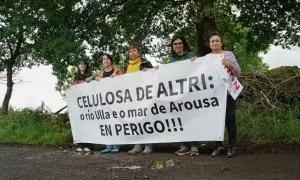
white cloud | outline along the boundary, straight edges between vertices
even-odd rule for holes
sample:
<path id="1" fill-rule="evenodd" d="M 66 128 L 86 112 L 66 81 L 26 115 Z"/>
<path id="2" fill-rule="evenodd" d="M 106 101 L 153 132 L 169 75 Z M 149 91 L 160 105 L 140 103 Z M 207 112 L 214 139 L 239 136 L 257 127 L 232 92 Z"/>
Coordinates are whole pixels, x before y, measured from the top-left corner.
<path id="1" fill-rule="evenodd" d="M 48 106 L 52 111 L 56 111 L 61 108 L 66 104 L 60 94 L 55 90 L 55 86 L 57 81 L 56 77 L 52 75 L 51 66 L 41 66 L 37 67 L 33 67 L 32 69 L 24 68 L 21 70 L 18 76 L 22 78 L 25 82 L 21 84 L 14 85 L 12 96 L 10 103 L 12 106 L 17 108 L 30 107 L 35 108 L 42 104 L 40 102 L 44 101 L 46 106 Z M 6 86 L 1 84 L 0 87 L 0 97 L 1 105 L 6 91 Z"/>
<path id="2" fill-rule="evenodd" d="M 300 69 L 300 47 L 292 47 L 291 50 L 287 49 L 282 49 L 281 47 L 277 46 L 271 46 L 271 49 L 264 55 L 263 56 L 263 61 L 269 65 L 271 69 L 272 68 L 275 68 L 281 66 L 298 66 Z"/>

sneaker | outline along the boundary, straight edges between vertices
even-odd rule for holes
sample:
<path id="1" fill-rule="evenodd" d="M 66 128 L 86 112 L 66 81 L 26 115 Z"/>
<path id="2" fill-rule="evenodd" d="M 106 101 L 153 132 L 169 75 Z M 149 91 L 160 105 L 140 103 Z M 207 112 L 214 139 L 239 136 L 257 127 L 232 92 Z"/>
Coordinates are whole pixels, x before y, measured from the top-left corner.
<path id="1" fill-rule="evenodd" d="M 91 152 L 91 149 L 86 147 L 82 150 L 86 152 Z"/>
<path id="2" fill-rule="evenodd" d="M 223 149 L 223 147 L 218 147 L 217 149 L 213 151 L 211 155 L 212 157 L 216 157 L 216 156 L 220 155 L 220 154 Z"/>
<path id="3" fill-rule="evenodd" d="M 177 151 L 174 153 L 180 156 L 183 155 L 190 154 L 190 151 L 188 147 L 182 146 L 181 147 L 178 151 Z"/>
<path id="4" fill-rule="evenodd" d="M 151 154 L 153 149 L 152 150 L 152 145 L 148 145 L 150 144 L 146 145 L 145 144 L 145 148 L 143 152 L 141 152 L 145 155 L 147 155 Z"/>
<path id="5" fill-rule="evenodd" d="M 111 153 L 115 153 L 119 152 L 119 146 L 117 145 L 113 145 L 112 144 Z"/>
<path id="6" fill-rule="evenodd" d="M 142 145 L 138 144 L 137 145 L 136 144 L 132 150 L 128 151 L 128 154 L 134 155 L 139 153 L 143 151 L 142 149 Z"/>
<path id="7" fill-rule="evenodd" d="M 236 147 L 229 147 L 227 154 L 227 157 L 233 158 L 236 153 Z"/>
<path id="8" fill-rule="evenodd" d="M 112 149 L 112 146 L 111 145 L 107 145 L 105 149 L 104 149 L 99 152 L 102 154 L 110 153 Z"/>
<path id="9" fill-rule="evenodd" d="M 193 156 L 199 156 L 199 154 L 197 146 L 191 146 L 191 151 L 190 155 Z"/>
<path id="10" fill-rule="evenodd" d="M 84 150 L 80 147 L 79 147 L 74 151 L 78 152 L 82 152 Z"/>

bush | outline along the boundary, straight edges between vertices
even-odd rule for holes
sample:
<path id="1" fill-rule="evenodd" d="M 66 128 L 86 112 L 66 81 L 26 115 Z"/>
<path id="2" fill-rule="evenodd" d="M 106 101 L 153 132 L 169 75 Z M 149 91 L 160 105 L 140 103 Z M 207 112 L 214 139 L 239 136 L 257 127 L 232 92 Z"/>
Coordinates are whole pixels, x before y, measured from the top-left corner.
<path id="1" fill-rule="evenodd" d="M 279 141 L 284 142 L 300 142 L 300 120 L 297 118 L 299 114 L 300 102 L 294 106 L 285 106 L 274 109 L 270 108 L 264 108 L 261 106 L 256 106 L 244 100 L 240 100 L 237 105 L 237 117 L 238 135 L 238 139 L 244 141 L 250 141 L 256 144 L 262 144 L 271 143 Z"/>
<path id="2" fill-rule="evenodd" d="M 58 116 L 54 116 L 46 113 L 43 108 L 39 108 L 36 110 L 26 108 L 21 110 L 15 110 L 11 109 L 7 115 L 0 115 L 0 142 L 5 143 L 13 143 L 36 144 L 61 144 L 72 141 L 72 138 L 70 124 L 68 123 L 62 118 Z"/>

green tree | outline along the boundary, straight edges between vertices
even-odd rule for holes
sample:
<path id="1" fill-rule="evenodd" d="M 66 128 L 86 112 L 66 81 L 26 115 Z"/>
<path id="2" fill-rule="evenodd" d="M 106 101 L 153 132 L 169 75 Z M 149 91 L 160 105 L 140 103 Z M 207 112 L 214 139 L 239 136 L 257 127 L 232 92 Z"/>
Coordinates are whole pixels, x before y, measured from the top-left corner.
<path id="1" fill-rule="evenodd" d="M 249 49 L 260 50 L 266 50 L 270 44 L 281 45 L 284 47 L 288 47 L 290 45 L 296 45 L 300 46 L 300 10 L 299 12 L 300 4 L 299 0 L 272 1 L 256 0 L 227 0 L 232 4 L 232 8 L 236 8 L 237 13 L 235 16 L 239 22 L 241 22 L 243 26 L 249 27 L 251 28 L 250 32 L 248 36 L 249 44 Z"/>
<path id="2" fill-rule="evenodd" d="M 6 81 L 7 89 L 2 105 L 2 111 L 7 114 L 9 103 L 13 89 L 13 73 L 21 67 L 32 66 L 35 62 L 33 59 L 32 55 L 34 52 L 32 48 L 37 36 L 37 22 L 42 21 L 42 17 L 38 9 L 32 8 L 31 5 L 26 2 L 22 1 L 17 1 L 14 3 L 10 1 L 5 0 L 1 1 L 0 8 L 1 15 L 0 16 L 0 54 L 1 60 L 0 64 L 1 70 L 6 72 Z"/>
<path id="3" fill-rule="evenodd" d="M 85 40 L 93 46 L 97 44 L 98 48 L 102 41 L 105 48 L 109 50 L 112 47 L 118 48 L 128 42 L 135 40 L 140 41 L 144 47 L 145 53 L 156 53 L 160 56 L 168 55 L 169 47 L 170 35 L 177 33 L 181 33 L 186 35 L 194 51 L 201 55 L 203 55 L 209 52 L 207 37 L 210 31 L 217 29 L 225 34 L 225 45 L 228 49 L 233 50 L 242 51 L 250 57 L 255 57 L 253 61 L 261 61 L 257 54 L 261 51 L 266 51 L 270 44 L 280 44 L 284 46 L 293 45 L 298 45 L 300 36 L 299 31 L 299 0 L 277 1 L 268 1 L 260 0 L 256 1 L 238 0 L 180 0 L 174 1 L 169 0 L 165 1 L 155 0 L 105 0 L 103 1 L 90 1 L 86 7 L 90 15 L 104 13 L 105 16 L 100 23 L 105 26 L 107 31 L 103 30 L 100 24 L 94 27 L 97 32 L 103 36 L 99 41 L 95 41 L 93 30 L 89 32 L 90 36 Z M 154 38 L 158 38 L 163 39 L 161 46 L 148 46 Z M 91 20 L 97 17 L 89 16 Z M 247 63 L 252 63 L 248 58 Z M 111 39 L 112 42 L 107 41 Z"/>
<path id="4" fill-rule="evenodd" d="M 2 103 L 2 113 L 8 113 L 9 102 L 12 94 L 14 82 L 13 81 L 13 74 L 23 67 L 31 67 L 36 64 L 47 64 L 51 63 L 53 67 L 58 69 L 63 66 L 64 59 L 72 59 L 73 54 L 75 54 L 81 45 L 81 43 L 76 43 L 76 39 L 65 27 L 66 22 L 64 20 L 68 19 L 68 15 L 64 15 L 65 12 L 72 12 L 73 5 L 77 1 L 63 0 L 53 2 L 49 0 L 42 1 L 38 0 L 2 0 L 0 3 L 0 38 L 0 71 L 6 72 L 6 84 L 7 88 L 5 96 Z"/>
<path id="5" fill-rule="evenodd" d="M 80 59 L 86 58 L 87 48 L 91 53 L 90 65 L 95 68 L 100 66 L 100 56 L 104 51 L 114 54 L 117 64 L 124 65 L 127 58 L 128 42 L 137 41 L 142 45 L 143 53 L 164 57 L 163 61 L 167 62 L 170 49 L 170 36 L 176 33 L 185 34 L 193 50 L 199 55 L 203 55 L 210 51 L 207 45 L 207 37 L 210 31 L 219 30 L 224 36 L 224 45 L 226 49 L 233 50 L 236 54 L 243 69 L 250 69 L 254 66 L 263 67 L 258 53 L 267 50 L 270 44 L 280 44 L 286 47 L 290 45 L 299 45 L 300 40 L 299 27 L 299 0 L 276 1 L 252 0 L 153 0 L 95 0 L 91 1 L 71 0 L 1 0 L 0 5 L 0 71 L 5 72 L 7 81 L 7 90 L 2 105 L 3 111 L 7 111 L 13 88 L 12 74 L 23 67 L 29 67 L 40 63 L 52 65 L 54 74 L 59 78 L 58 89 L 62 87 L 64 81 L 67 77 L 67 66 L 76 65 Z M 160 39 L 160 43 L 152 45 L 153 39 Z"/>

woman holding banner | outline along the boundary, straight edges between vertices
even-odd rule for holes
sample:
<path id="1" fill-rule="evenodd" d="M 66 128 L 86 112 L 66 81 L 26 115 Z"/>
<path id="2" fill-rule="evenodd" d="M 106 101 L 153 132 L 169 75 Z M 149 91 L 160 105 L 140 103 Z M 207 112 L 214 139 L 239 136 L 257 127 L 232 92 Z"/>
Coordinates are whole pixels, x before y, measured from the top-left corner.
<path id="1" fill-rule="evenodd" d="M 183 36 L 179 35 L 174 35 L 171 41 L 171 49 L 170 60 L 171 64 L 173 62 L 190 59 L 196 57 L 196 54 L 190 50 L 189 46 L 186 39 Z"/>
<path id="2" fill-rule="evenodd" d="M 240 68 L 238 63 L 233 53 L 229 51 L 226 51 L 222 50 L 222 39 L 219 33 L 215 32 L 213 32 L 209 37 L 209 42 L 210 48 L 212 52 L 209 54 L 223 54 L 224 56 L 222 63 L 234 76 L 238 76 L 240 73 Z M 236 101 L 232 98 L 230 94 L 227 94 L 226 118 L 225 122 L 227 127 L 228 135 L 229 147 L 227 153 L 227 157 L 232 157 L 235 155 L 236 151 L 236 130 L 237 132 L 236 124 L 235 111 Z M 215 142 L 215 149 L 210 156 L 214 157 L 219 155 L 223 149 L 223 146 L 222 141 L 219 141 Z"/>
<path id="3" fill-rule="evenodd" d="M 139 71 L 145 71 L 150 68 L 154 68 L 153 67 L 150 61 L 149 61 L 144 58 L 142 58 L 142 54 L 140 50 L 139 46 L 137 42 L 135 42 L 131 44 L 129 48 L 129 62 L 126 69 L 126 73 L 131 73 Z M 142 153 L 146 155 L 151 154 L 153 150 L 152 145 L 153 144 L 145 144 L 145 148 L 143 150 L 143 145 L 141 144 L 136 144 L 132 150 L 128 151 L 128 154 L 134 155 L 142 152 Z"/>
<path id="4" fill-rule="evenodd" d="M 171 41 L 171 47 L 170 62 L 172 63 L 178 61 L 186 60 L 188 59 L 192 59 L 196 57 L 196 54 L 190 50 L 189 46 L 186 39 L 183 36 L 179 35 L 174 35 Z M 183 142 L 180 149 L 179 150 L 175 152 L 175 154 L 180 155 L 187 155 L 198 156 L 199 154 L 197 146 L 197 142 Z"/>
<path id="5" fill-rule="evenodd" d="M 104 53 L 104 55 L 102 57 L 102 61 L 104 69 L 104 72 L 101 72 L 97 73 L 95 79 L 98 80 L 99 80 L 106 77 L 115 77 L 115 76 L 123 74 L 123 72 L 118 68 L 113 66 L 113 60 L 112 55 L 108 54 L 109 53 Z"/>
<path id="6" fill-rule="evenodd" d="M 89 70 L 89 63 L 88 65 L 87 61 L 80 61 L 78 65 L 77 66 L 77 71 L 74 77 L 72 85 L 73 84 L 77 84 L 86 82 L 86 80 L 91 74 Z M 78 152 L 82 152 L 82 151 L 86 152 L 90 152 L 94 147 L 94 145 L 90 143 L 79 143 L 77 144 L 78 148 L 75 150 Z M 70 86 L 71 85 L 67 85 L 66 88 L 69 88 Z"/>
<path id="7" fill-rule="evenodd" d="M 111 77 L 115 77 L 115 76 L 123 74 L 121 70 L 119 68 L 113 67 L 113 60 L 112 55 L 105 53 L 102 57 L 102 61 L 104 69 L 104 72 L 97 73 L 96 77 L 95 78 L 96 80 L 100 80 L 102 78 Z M 106 148 L 100 151 L 102 154 L 109 153 L 115 153 L 119 152 L 119 148 L 121 148 L 117 145 L 106 145 Z"/>

